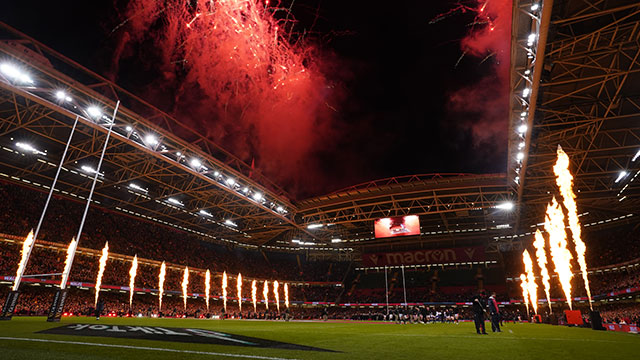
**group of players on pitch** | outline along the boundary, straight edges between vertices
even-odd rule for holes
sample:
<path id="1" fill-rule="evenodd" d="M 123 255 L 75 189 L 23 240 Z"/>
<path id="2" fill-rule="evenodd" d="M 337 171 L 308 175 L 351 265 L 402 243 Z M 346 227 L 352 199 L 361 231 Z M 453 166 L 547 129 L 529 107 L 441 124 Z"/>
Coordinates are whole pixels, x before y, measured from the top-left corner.
<path id="1" fill-rule="evenodd" d="M 391 321 L 400 324 L 414 324 L 419 323 L 423 324 L 434 323 L 451 323 L 458 324 L 460 320 L 460 316 L 456 308 L 440 310 L 423 306 L 414 306 L 412 307 L 396 307 L 390 310 L 386 318 L 387 321 Z M 485 315 L 491 321 L 492 332 L 501 332 L 500 326 L 502 321 L 500 311 L 495 292 L 487 298 L 485 291 L 481 291 L 478 295 L 474 296 L 472 306 L 476 330 L 478 334 L 488 335 L 485 328 Z"/>
<path id="2" fill-rule="evenodd" d="M 424 324 L 440 322 L 441 323 L 452 323 L 459 324 L 459 315 L 456 309 L 448 309 L 440 310 L 423 306 L 414 306 L 405 308 L 399 307 L 390 310 L 386 321 L 392 321 L 398 324 L 418 324 L 416 323 Z"/>

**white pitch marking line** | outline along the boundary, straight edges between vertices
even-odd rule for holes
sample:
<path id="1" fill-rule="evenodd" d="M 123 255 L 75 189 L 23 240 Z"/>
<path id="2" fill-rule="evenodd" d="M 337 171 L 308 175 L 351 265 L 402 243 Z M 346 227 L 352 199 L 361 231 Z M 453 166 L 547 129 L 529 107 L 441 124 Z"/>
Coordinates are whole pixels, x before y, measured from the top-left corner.
<path id="1" fill-rule="evenodd" d="M 0 340 L 8 340 L 25 341 L 38 342 L 53 343 L 66 344 L 81 345 L 103 347 L 119 348 L 139 350 L 158 351 L 193 354 L 217 356 L 243 358 L 269 360 L 295 360 L 297 359 L 273 357 L 253 355 L 248 355 L 228 353 L 208 352 L 203 351 L 185 350 L 162 348 L 158 348 L 138 346 L 111 344 L 95 343 L 87 342 L 67 341 L 44 339 L 30 338 L 0 337 Z"/>

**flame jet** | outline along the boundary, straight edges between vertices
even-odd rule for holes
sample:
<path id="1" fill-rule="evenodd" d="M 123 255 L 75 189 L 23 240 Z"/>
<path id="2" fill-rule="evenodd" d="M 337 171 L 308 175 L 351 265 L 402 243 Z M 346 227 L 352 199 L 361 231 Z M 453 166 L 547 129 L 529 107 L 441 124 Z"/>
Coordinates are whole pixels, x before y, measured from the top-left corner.
<path id="1" fill-rule="evenodd" d="M 587 271 L 587 267 L 585 255 L 586 251 L 586 246 L 584 242 L 581 238 L 581 224 L 578 216 L 577 205 L 575 200 L 576 196 L 573 190 L 573 177 L 569 168 L 569 157 L 558 144 L 557 153 L 557 160 L 553 169 L 556 176 L 556 183 L 562 196 L 564 206 L 567 210 L 568 214 L 568 221 L 577 256 L 577 261 L 581 272 L 589 302 L 590 308 L 593 310 L 592 300 Z"/>
<path id="2" fill-rule="evenodd" d="M 273 289 L 277 311 L 279 312 L 280 307 L 279 306 L 279 290 L 278 292 L 279 284 L 277 280 L 273 282 Z"/>
<path id="3" fill-rule="evenodd" d="M 210 289 L 210 279 L 211 277 L 209 269 L 208 268 L 205 274 L 205 299 L 207 308 L 207 312 L 209 309 Z"/>
<path id="4" fill-rule="evenodd" d="M 135 278 L 137 274 L 138 262 L 137 258 L 137 254 L 136 254 L 133 259 L 131 267 L 129 272 L 130 278 L 129 286 L 130 288 L 130 297 L 129 299 L 130 309 L 132 305 L 133 294 L 134 292 Z"/>
<path id="5" fill-rule="evenodd" d="M 529 253 L 526 249 L 523 253 L 523 260 L 525 267 L 525 271 L 527 274 L 526 282 L 527 290 L 535 314 L 537 314 L 537 307 L 538 303 L 537 294 L 537 285 L 535 279 L 533 268 L 533 263 Z"/>
<path id="6" fill-rule="evenodd" d="M 237 292 L 238 304 L 239 308 L 239 312 L 243 311 L 242 310 L 242 276 L 239 272 L 237 279 L 237 287 L 236 285 Z"/>
<path id="7" fill-rule="evenodd" d="M 546 245 L 546 241 L 542 234 L 539 230 L 536 230 L 535 237 L 534 246 L 536 249 L 536 256 L 541 275 L 543 285 L 546 297 L 550 312 L 552 312 L 551 300 L 550 295 L 550 276 L 547 267 L 547 258 L 545 249 Z"/>
<path id="8" fill-rule="evenodd" d="M 21 251 L 21 259 L 19 263 L 16 275 L 12 289 L 12 291 L 16 291 L 20 280 L 23 274 L 26 267 L 26 263 L 32 246 L 34 242 L 34 235 L 33 230 L 31 230 L 23 243 Z"/>
<path id="9" fill-rule="evenodd" d="M 223 305 L 225 313 L 226 313 L 227 307 L 227 276 L 226 272 L 227 271 L 223 272 L 222 283 L 222 289 Z"/>
<path id="10" fill-rule="evenodd" d="M 289 288 L 287 283 L 284 284 L 284 288 L 285 304 L 286 308 L 289 308 Z"/>
<path id="11" fill-rule="evenodd" d="M 166 265 L 164 261 L 163 261 L 160 268 L 158 285 L 159 291 L 159 311 L 161 311 L 162 306 L 162 302 L 164 291 L 164 285 L 166 273 Z"/>
<path id="12" fill-rule="evenodd" d="M 257 291 L 256 280 L 253 280 L 252 283 L 252 299 L 254 308 L 254 312 L 257 312 Z"/>
<path id="13" fill-rule="evenodd" d="M 527 313 L 527 319 L 529 316 L 529 295 L 528 291 L 526 275 L 525 274 L 521 274 L 520 276 L 523 299 L 526 307 Z"/>
<path id="14" fill-rule="evenodd" d="M 566 234 L 565 230 L 564 215 L 562 209 L 554 197 L 547 208 L 544 227 L 549 235 L 549 243 L 551 255 L 554 264 L 555 270 L 558 275 L 561 286 L 566 297 L 569 308 L 572 309 L 571 284 L 572 275 L 571 262 L 572 256 L 570 252 L 567 248 Z"/>
<path id="15" fill-rule="evenodd" d="M 108 258 L 108 252 L 109 248 L 108 246 L 108 242 L 106 242 L 99 260 L 99 270 L 97 276 L 95 287 L 95 296 L 94 307 L 98 306 L 97 305 L 102 279 Z"/>
<path id="16" fill-rule="evenodd" d="M 268 297 L 269 289 L 267 280 L 264 281 L 263 292 L 263 296 L 266 308 L 267 309 L 269 308 Z"/>
<path id="17" fill-rule="evenodd" d="M 60 287 L 63 291 L 66 288 L 67 280 L 70 274 L 72 263 L 72 257 L 74 254 L 77 246 L 77 242 L 75 238 L 76 237 L 74 237 L 68 247 L 65 261 L 65 265 L 60 286 Z"/>
<path id="18" fill-rule="evenodd" d="M 183 296 L 184 308 L 186 311 L 187 301 L 187 297 L 188 293 L 187 293 L 189 281 L 189 272 L 188 267 L 185 267 L 183 275 L 183 279 L 181 284 L 182 288 Z"/>

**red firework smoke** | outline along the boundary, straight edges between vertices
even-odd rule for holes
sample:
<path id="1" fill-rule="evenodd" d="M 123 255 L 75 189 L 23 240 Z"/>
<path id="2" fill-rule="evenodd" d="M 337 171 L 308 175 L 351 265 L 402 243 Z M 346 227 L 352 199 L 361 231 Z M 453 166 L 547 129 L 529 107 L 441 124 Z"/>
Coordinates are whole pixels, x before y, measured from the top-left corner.
<path id="1" fill-rule="evenodd" d="M 132 0 L 125 14 L 126 21 L 118 27 L 122 44 L 116 48 L 118 55 L 128 53 L 124 48 L 136 44 L 142 46 L 153 44 L 155 64 L 151 66 L 163 73 L 163 78 L 153 83 L 156 94 L 174 93 L 172 113 L 181 121 L 185 121 L 247 162 L 255 161 L 258 168 L 290 189 L 303 173 L 313 174 L 309 160 L 314 152 L 327 141 L 333 109 L 329 104 L 332 88 L 321 70 L 316 49 L 301 38 L 291 39 L 292 15 L 277 4 L 269 4 L 268 0 L 209 0 L 188 1 L 183 0 Z"/>
<path id="2" fill-rule="evenodd" d="M 448 106 L 451 112 L 465 114 L 467 119 L 461 126 L 471 131 L 476 146 L 491 143 L 506 144 L 509 98 L 509 77 L 512 0 L 479 0 L 470 6 L 458 4 L 452 11 L 461 12 L 472 11 L 475 15 L 475 19 L 470 25 L 470 30 L 461 42 L 462 57 L 470 56 L 492 64 L 492 70 L 475 83 L 460 89 L 450 94 Z M 436 22 L 450 15 L 451 11 L 432 20 Z"/>

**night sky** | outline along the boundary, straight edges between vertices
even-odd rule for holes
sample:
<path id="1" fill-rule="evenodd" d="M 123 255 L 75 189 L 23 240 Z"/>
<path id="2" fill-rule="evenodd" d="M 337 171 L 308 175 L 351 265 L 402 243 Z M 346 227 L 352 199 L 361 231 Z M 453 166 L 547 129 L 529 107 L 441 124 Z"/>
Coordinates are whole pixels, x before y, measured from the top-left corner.
<path id="1" fill-rule="evenodd" d="M 475 14 L 470 12 L 460 13 L 430 25 L 430 20 L 456 6 L 453 1 L 407 1 L 400 4 L 357 1 L 317 1 L 299 0 L 294 3 L 293 12 L 297 19 L 296 30 L 313 30 L 308 38 L 328 60 L 327 76 L 341 92 L 330 105 L 336 109 L 330 136 L 309 155 L 308 163 L 312 164 L 313 181 L 303 177 L 278 178 L 277 174 L 266 174 L 299 199 L 332 191 L 365 181 L 394 176 L 430 173 L 487 173 L 504 172 L 506 165 L 506 118 L 496 118 L 490 134 L 477 139 L 473 127 L 486 126 L 475 121 L 483 110 L 455 111 L 450 102 L 451 94 L 491 77 L 498 65 L 495 57 L 483 62 L 481 57 L 466 56 L 454 67 L 462 52 L 460 42 L 468 33 Z M 47 1 L 0 2 L 0 20 L 35 38 L 74 60 L 99 73 L 109 75 L 118 34 L 111 32 L 123 19 L 127 1 Z M 160 101 L 146 91 L 155 72 L 149 61 L 139 62 L 134 55 L 121 61 L 116 77 L 119 84 L 160 107 Z M 249 164 L 254 154 L 239 154 Z"/>

